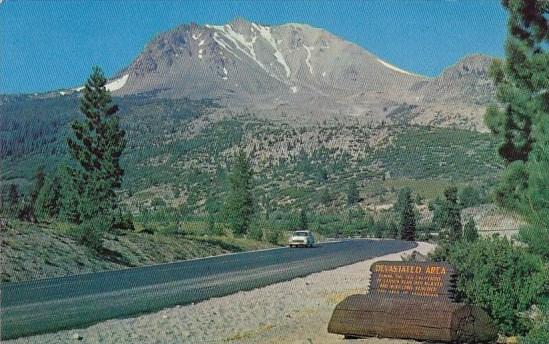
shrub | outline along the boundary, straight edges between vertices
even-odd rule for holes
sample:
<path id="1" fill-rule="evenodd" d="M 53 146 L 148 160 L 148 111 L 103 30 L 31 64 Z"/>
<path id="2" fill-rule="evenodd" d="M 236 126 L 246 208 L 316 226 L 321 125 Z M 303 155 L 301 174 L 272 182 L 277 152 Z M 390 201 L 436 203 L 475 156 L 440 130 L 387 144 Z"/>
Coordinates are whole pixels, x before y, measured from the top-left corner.
<path id="1" fill-rule="evenodd" d="M 541 315 L 541 317 L 536 321 L 531 329 L 526 336 L 521 338 L 520 343 L 523 344 L 545 344 L 549 343 L 549 310 L 545 310 Z"/>
<path id="2" fill-rule="evenodd" d="M 394 217 L 392 213 L 386 213 L 381 215 L 377 221 L 373 221 L 370 225 L 371 227 L 371 231 L 376 238 L 381 238 L 385 237 L 397 239 L 398 238 L 399 232 L 399 226 Z"/>
<path id="3" fill-rule="evenodd" d="M 544 257 L 549 260 L 549 230 L 533 225 L 528 225 L 520 229 L 518 236 L 519 240 L 527 244 L 530 252 L 540 255 Z"/>
<path id="4" fill-rule="evenodd" d="M 250 230 L 249 235 L 250 238 L 257 241 L 262 241 L 263 239 L 263 230 L 261 224 L 253 224 Z"/>
<path id="5" fill-rule="evenodd" d="M 99 253 L 103 247 L 103 234 L 109 231 L 109 226 L 107 222 L 100 218 L 94 218 L 96 219 L 89 220 L 82 223 L 78 226 L 77 233 L 78 241 L 82 244 Z"/>
<path id="6" fill-rule="evenodd" d="M 469 186 L 465 186 L 458 191 L 458 197 L 461 208 L 465 208 L 474 207 L 479 205 L 483 203 L 483 199 L 482 198 L 478 187 Z"/>
<path id="7" fill-rule="evenodd" d="M 155 209 L 162 208 L 162 207 L 166 207 L 166 203 L 163 198 L 157 197 L 155 197 L 151 202 L 151 206 Z"/>
<path id="8" fill-rule="evenodd" d="M 123 230 L 133 230 L 135 229 L 134 225 L 133 216 L 129 211 L 122 211 L 120 208 L 114 211 L 112 222 L 111 221 L 113 230 L 114 229 Z"/>
<path id="9" fill-rule="evenodd" d="M 274 230 L 270 230 L 266 232 L 266 238 L 267 242 L 272 243 L 270 244 L 278 245 L 282 237 L 282 233 L 278 231 Z"/>
<path id="10" fill-rule="evenodd" d="M 152 224 L 148 224 L 148 226 L 152 227 L 154 232 L 163 235 L 176 235 L 183 234 L 186 232 L 180 228 L 178 224 L 168 223 L 150 223 Z M 205 235 L 204 231 L 200 231 L 200 234 Z M 194 233 L 197 234 L 199 233 Z"/>
<path id="11" fill-rule="evenodd" d="M 528 252 L 525 248 L 516 246 L 510 241 L 504 238 L 494 237 L 490 239 L 481 239 L 473 243 L 465 242 L 458 243 L 447 249 L 448 259 L 458 270 L 458 297 L 470 303 L 478 305 L 486 310 L 495 321 L 500 331 L 507 334 L 524 334 L 528 327 L 525 319 L 518 314 L 527 310 L 534 304 L 539 303 L 548 292 L 549 272 L 541 257 Z M 443 258 L 444 252 L 439 250 L 439 258 Z"/>
<path id="12" fill-rule="evenodd" d="M 465 241 L 472 242 L 476 241 L 477 240 L 479 236 L 477 228 L 473 218 L 471 216 L 467 222 L 464 227 L 464 237 Z"/>

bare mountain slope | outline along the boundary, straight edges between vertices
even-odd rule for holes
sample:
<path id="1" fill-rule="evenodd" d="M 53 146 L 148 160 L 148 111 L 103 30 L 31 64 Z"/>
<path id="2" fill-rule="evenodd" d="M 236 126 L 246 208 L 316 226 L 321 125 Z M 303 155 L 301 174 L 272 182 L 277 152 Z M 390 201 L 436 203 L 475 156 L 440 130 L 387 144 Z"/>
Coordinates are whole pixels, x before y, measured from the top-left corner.
<path id="1" fill-rule="evenodd" d="M 487 130 L 483 122 L 483 116 L 487 105 L 494 100 L 495 87 L 489 76 L 489 68 L 493 58 L 483 55 L 472 55 L 464 58 L 454 65 L 444 70 L 441 75 L 425 83 L 419 83 L 410 90 L 417 93 L 420 100 L 418 104 L 420 105 L 416 111 L 417 117 L 413 120 L 417 123 L 445 126 L 456 126 L 462 128 L 475 129 L 483 131 Z"/>
<path id="2" fill-rule="evenodd" d="M 180 96 L 184 94 L 199 97 L 218 97 L 228 93 L 237 99 L 274 98 L 296 95 L 298 99 L 304 96 L 340 96 L 356 94 L 360 90 L 377 91 L 405 88 L 424 78 L 396 70 L 363 49 L 323 30 L 300 24 L 289 24 L 271 27 L 237 19 L 223 26 L 182 25 L 173 30 L 156 37 L 122 75 L 129 75 L 128 82 L 119 92 L 123 94 L 154 90 L 163 90 L 163 94 L 170 96 Z"/>
<path id="3" fill-rule="evenodd" d="M 360 47 L 321 29 L 302 24 L 286 24 L 278 26 L 265 26 L 238 18 L 223 26 L 186 24 L 156 36 L 138 57 L 109 84 L 109 89 L 119 96 L 152 91 L 160 97 L 175 98 L 188 97 L 194 99 L 213 98 L 233 109 L 251 109 L 254 113 L 272 118 L 281 118 L 291 121 L 317 122 L 323 118 L 343 120 L 349 116 L 363 123 L 395 122 L 450 126 L 483 130 L 482 117 L 485 105 L 491 101 L 494 90 L 487 72 L 491 58 L 479 55 L 470 56 L 445 70 L 439 77 L 431 78 L 413 74 L 393 66 Z"/>

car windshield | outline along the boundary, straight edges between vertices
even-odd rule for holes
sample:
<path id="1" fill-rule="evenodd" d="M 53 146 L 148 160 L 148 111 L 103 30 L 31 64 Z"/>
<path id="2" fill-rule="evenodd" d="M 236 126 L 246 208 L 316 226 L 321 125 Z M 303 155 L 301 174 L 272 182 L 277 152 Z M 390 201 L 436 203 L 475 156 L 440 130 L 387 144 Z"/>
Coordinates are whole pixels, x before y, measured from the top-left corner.
<path id="1" fill-rule="evenodd" d="M 294 236 L 308 236 L 308 232 L 302 231 L 296 231 L 295 233 L 294 231 Z"/>

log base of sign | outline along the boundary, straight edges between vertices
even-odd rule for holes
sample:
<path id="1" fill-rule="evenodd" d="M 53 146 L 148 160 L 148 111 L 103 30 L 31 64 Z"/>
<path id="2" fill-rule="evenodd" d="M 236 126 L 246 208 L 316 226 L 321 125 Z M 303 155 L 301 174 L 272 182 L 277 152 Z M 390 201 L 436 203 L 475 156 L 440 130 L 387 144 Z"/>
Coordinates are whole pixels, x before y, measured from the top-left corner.
<path id="1" fill-rule="evenodd" d="M 336 306 L 328 326 L 328 332 L 343 335 L 347 337 L 374 337 L 412 339 L 416 340 L 461 343 L 493 342 L 497 337 L 497 331 L 488 315 L 481 309 L 475 306 L 439 300 L 424 298 L 408 298 L 392 297 L 388 295 L 368 295 L 353 295 L 347 298 Z"/>

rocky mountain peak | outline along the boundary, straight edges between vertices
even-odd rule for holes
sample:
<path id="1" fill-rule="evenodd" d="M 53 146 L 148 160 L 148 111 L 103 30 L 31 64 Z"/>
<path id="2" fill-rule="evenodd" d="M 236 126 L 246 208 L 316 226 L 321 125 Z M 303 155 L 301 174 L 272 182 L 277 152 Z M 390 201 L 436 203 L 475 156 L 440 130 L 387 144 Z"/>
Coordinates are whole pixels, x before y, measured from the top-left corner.
<path id="1" fill-rule="evenodd" d="M 240 100 L 254 97 L 279 99 L 286 96 L 299 93 L 304 96 L 316 96 L 337 93 L 352 95 L 362 88 L 402 88 L 418 78 L 385 63 L 363 49 L 317 28 L 302 24 L 286 24 L 278 26 L 270 26 L 259 24 L 238 17 L 224 25 L 198 25 L 193 23 L 181 25 L 170 31 L 160 34 L 151 41 L 143 52 L 122 74 L 129 74 L 128 81 L 118 93 L 125 94 L 162 89 L 164 95 L 172 97 L 195 96 L 219 98 L 228 92 Z M 206 91 L 195 95 L 187 94 L 185 83 L 192 80 L 196 89 Z M 395 73 L 404 78 L 405 82 L 393 82 Z"/>
<path id="2" fill-rule="evenodd" d="M 456 63 L 456 64 L 445 69 L 443 73 L 443 78 L 459 78 L 467 76 L 471 76 L 479 78 L 488 78 L 489 74 L 489 69 L 492 62 L 494 59 L 486 55 L 478 54 L 470 55 L 465 57 Z"/>
<path id="3" fill-rule="evenodd" d="M 268 111 L 314 114 L 324 113 L 330 116 L 350 116 L 367 121 L 383 121 L 386 116 L 416 118 L 417 123 L 446 122 L 437 117 L 426 114 L 439 113 L 445 104 L 466 104 L 462 107 L 454 106 L 456 119 L 465 111 L 472 116 L 477 116 L 478 106 L 487 104 L 493 95 L 493 86 L 487 75 L 491 58 L 483 55 L 471 55 L 448 68 L 436 78 L 428 78 L 408 72 L 390 64 L 357 45 L 342 39 L 322 29 L 303 24 L 291 23 L 274 26 L 259 24 L 238 16 L 225 25 L 199 25 L 195 23 L 181 25 L 154 38 L 128 68 L 119 73 L 114 91 L 116 95 L 133 94 L 152 91 L 160 97 L 201 99 L 206 98 L 216 99 L 228 107 L 253 107 Z M 401 110 L 415 108 L 410 114 Z"/>
<path id="4" fill-rule="evenodd" d="M 227 25 L 231 26 L 235 32 L 243 33 L 247 33 L 247 34 L 251 33 L 252 25 L 255 24 L 243 17 L 235 17 L 234 19 L 230 21 Z"/>

